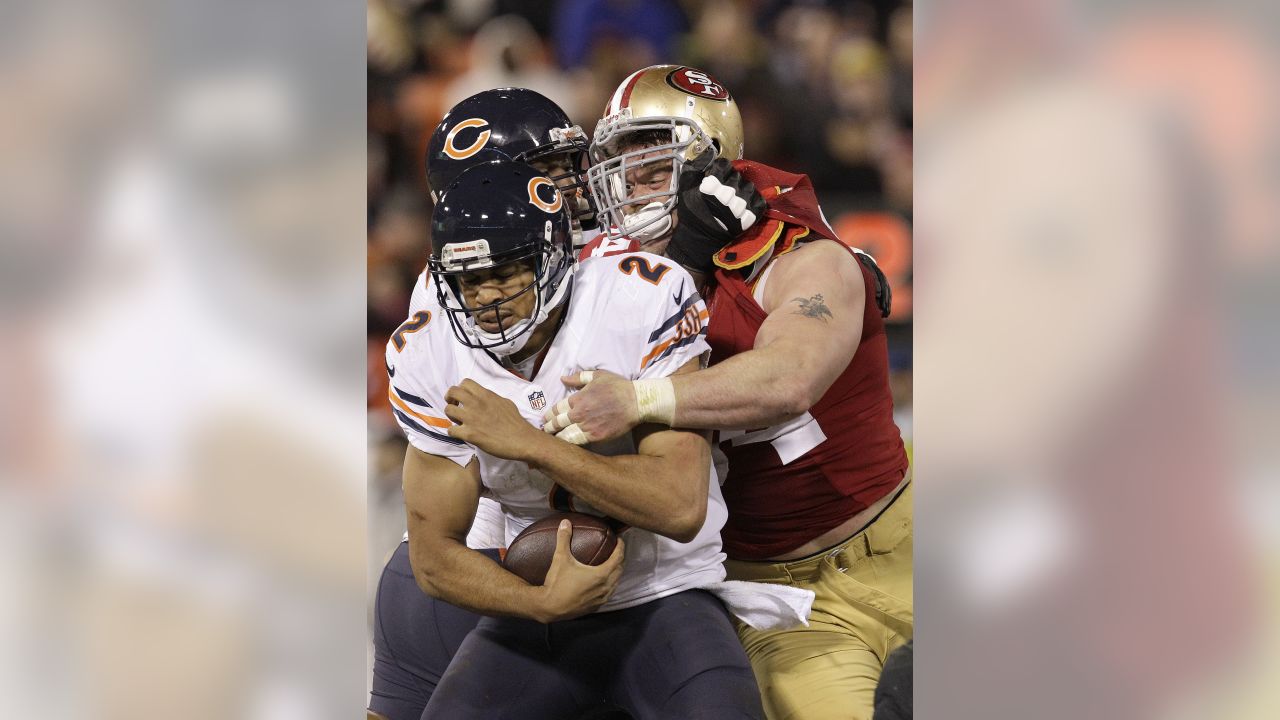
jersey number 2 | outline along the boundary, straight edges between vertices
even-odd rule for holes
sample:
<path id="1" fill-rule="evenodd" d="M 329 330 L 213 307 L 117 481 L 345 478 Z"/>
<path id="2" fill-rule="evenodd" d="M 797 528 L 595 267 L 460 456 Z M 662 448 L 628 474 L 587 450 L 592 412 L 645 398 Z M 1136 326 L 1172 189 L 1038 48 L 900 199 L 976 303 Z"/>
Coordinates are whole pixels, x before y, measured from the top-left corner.
<path id="1" fill-rule="evenodd" d="M 654 285 L 658 285 L 665 273 L 669 271 L 670 267 L 664 264 L 651 265 L 647 259 L 639 256 L 632 255 L 624 258 L 618 264 L 619 269 L 626 274 L 631 275 L 638 272 L 641 277 Z"/>
<path id="2" fill-rule="evenodd" d="M 422 329 L 431 319 L 431 312 L 423 310 L 415 313 L 414 316 L 399 326 L 392 336 L 392 341 L 396 348 L 397 352 L 402 351 L 406 343 L 405 335 Z"/>

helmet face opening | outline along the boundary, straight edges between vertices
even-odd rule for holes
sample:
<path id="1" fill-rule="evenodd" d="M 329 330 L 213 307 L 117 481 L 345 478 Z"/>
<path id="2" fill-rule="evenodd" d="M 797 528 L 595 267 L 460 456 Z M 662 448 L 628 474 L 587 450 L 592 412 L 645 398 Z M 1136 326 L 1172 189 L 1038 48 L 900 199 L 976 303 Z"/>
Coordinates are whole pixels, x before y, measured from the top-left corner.
<path id="1" fill-rule="evenodd" d="M 679 176 L 685 165 L 710 149 L 718 157 L 732 161 L 743 158 L 742 125 L 737 105 L 724 87 L 705 72 L 685 66 L 657 65 L 635 71 L 617 87 L 593 133 L 588 179 L 601 219 L 646 246 L 668 236 L 674 225 L 673 211 L 678 200 Z M 651 185 L 643 194 L 631 192 L 632 177 L 643 176 L 646 166 L 667 162 L 671 169 L 671 183 L 661 191 Z"/>
<path id="2" fill-rule="evenodd" d="M 432 249 L 427 268 L 436 284 L 437 300 L 459 342 L 468 347 L 506 355 L 520 351 L 531 333 L 566 296 L 575 262 L 570 221 L 563 197 L 552 181 L 527 164 L 507 160 L 479 165 L 464 171 L 448 189 L 432 215 Z M 463 287 L 485 275 L 482 282 L 498 282 L 532 270 L 532 280 L 520 288 L 504 287 L 497 299 L 480 304 L 477 293 L 467 293 Z"/>
<path id="3" fill-rule="evenodd" d="M 536 323 L 530 321 L 539 316 L 550 280 L 561 268 L 550 242 L 541 241 L 517 253 L 506 253 L 507 257 L 490 255 L 480 256 L 469 262 L 447 263 L 431 258 L 429 270 L 436 280 L 437 295 L 440 306 L 448 318 L 458 340 L 468 347 L 476 349 L 494 349 L 514 342 L 535 327 Z M 465 278 L 478 273 L 501 273 L 505 270 L 514 275 L 532 271 L 533 277 L 528 284 L 490 303 L 468 304 Z M 532 292 L 533 304 L 522 313 L 518 308 Z M 487 331 L 480 325 L 491 316 L 497 329 Z M 517 319 L 509 324 L 503 321 L 513 316 Z"/>
<path id="4" fill-rule="evenodd" d="M 691 160 L 713 143 L 697 124 L 683 117 L 656 117 L 633 120 L 620 117 L 602 121 L 597 127 L 591 150 L 592 166 L 588 171 L 588 181 L 602 219 L 620 232 L 643 242 L 661 237 L 671 228 L 671 213 L 675 210 L 680 175 L 686 161 Z M 656 187 L 643 179 L 669 170 L 669 177 L 664 187 Z"/>

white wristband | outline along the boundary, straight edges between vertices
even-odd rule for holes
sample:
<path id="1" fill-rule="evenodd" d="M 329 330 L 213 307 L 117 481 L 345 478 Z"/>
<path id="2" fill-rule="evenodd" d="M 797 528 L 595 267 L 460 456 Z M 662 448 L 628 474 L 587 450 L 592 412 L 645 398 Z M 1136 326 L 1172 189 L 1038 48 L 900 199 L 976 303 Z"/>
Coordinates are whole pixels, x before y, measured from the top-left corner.
<path id="1" fill-rule="evenodd" d="M 674 424 L 676 401 L 673 383 L 669 377 L 637 380 L 633 382 L 636 394 L 640 421 L 659 423 L 670 426 Z"/>

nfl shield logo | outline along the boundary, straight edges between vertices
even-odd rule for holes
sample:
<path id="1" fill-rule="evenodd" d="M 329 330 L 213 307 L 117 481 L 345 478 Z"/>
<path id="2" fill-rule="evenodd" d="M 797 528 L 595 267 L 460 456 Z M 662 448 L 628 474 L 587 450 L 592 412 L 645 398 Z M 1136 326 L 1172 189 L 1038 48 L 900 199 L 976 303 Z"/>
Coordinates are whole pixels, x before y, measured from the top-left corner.
<path id="1" fill-rule="evenodd" d="M 544 393 L 541 391 L 534 391 L 528 396 L 530 407 L 534 410 L 542 410 L 546 404 Z"/>

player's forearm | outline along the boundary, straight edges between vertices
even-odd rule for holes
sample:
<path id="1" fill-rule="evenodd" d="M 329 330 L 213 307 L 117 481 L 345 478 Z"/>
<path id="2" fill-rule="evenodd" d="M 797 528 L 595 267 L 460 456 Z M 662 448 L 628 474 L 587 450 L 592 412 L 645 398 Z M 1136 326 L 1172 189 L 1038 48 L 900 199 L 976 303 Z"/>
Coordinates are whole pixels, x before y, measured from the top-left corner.
<path id="1" fill-rule="evenodd" d="M 755 349 L 736 355 L 697 373 L 678 375 L 671 377 L 675 394 L 674 427 L 706 429 L 747 429 L 767 427 L 789 420 L 805 412 L 817 398 L 808 376 L 810 371 L 803 357 L 780 344 Z"/>
<path id="2" fill-rule="evenodd" d="M 709 450 L 697 462 L 679 463 L 670 459 L 644 455 L 602 456 L 549 437 L 550 442 L 540 444 L 527 459 L 530 465 L 546 473 L 576 496 L 613 518 L 631 525 L 683 542 L 691 541 L 700 530 L 705 519 L 709 465 Z"/>
<path id="3" fill-rule="evenodd" d="M 543 621 L 540 611 L 542 587 L 532 586 L 483 555 L 455 541 L 427 542 L 418 538 L 410 531 L 410 559 L 417 585 L 426 593 L 454 605 L 480 614 L 512 616 Z"/>

